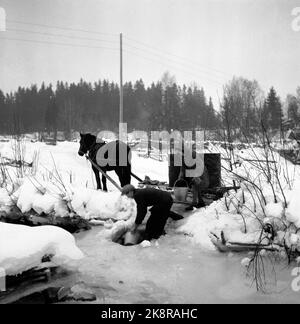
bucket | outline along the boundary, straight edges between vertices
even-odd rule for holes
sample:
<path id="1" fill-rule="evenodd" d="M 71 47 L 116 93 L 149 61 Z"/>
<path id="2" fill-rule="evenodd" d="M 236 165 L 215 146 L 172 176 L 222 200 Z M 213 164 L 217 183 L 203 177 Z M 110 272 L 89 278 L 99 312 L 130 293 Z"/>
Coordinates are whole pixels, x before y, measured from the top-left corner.
<path id="1" fill-rule="evenodd" d="M 189 187 L 188 189 L 188 185 L 186 181 L 182 179 L 178 180 L 177 180 L 174 185 L 174 195 L 176 200 L 181 202 L 185 202 L 187 198 Z M 185 183 L 185 187 L 181 187 L 177 186 L 179 182 L 180 181 L 181 181 Z"/>

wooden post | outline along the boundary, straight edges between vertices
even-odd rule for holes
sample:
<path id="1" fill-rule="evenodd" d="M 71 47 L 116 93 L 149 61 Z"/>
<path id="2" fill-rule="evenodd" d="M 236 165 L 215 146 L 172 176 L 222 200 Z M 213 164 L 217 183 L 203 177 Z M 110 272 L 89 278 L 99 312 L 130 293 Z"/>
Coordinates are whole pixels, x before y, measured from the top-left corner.
<path id="1" fill-rule="evenodd" d="M 170 141 L 170 148 L 169 155 L 171 155 L 175 153 L 175 151 L 174 153 L 175 147 L 174 138 L 171 138 Z"/>
<path id="2" fill-rule="evenodd" d="M 148 157 L 152 156 L 151 155 L 151 133 L 149 130 L 148 136 L 148 140 L 147 147 Z"/>
<path id="3" fill-rule="evenodd" d="M 159 138 L 159 161 L 162 161 L 163 160 L 162 151 L 162 138 Z"/>

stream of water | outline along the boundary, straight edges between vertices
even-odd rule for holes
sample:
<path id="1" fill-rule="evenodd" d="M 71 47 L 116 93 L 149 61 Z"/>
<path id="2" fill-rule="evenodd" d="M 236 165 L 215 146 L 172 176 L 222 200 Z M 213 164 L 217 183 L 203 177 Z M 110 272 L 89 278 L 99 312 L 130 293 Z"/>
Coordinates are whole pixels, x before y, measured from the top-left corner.
<path id="1" fill-rule="evenodd" d="M 270 282 L 265 293 L 257 292 L 251 277 L 247 276 L 245 271 L 240 262 L 246 256 L 240 254 L 230 255 L 204 251 L 190 241 L 189 237 L 182 235 L 167 235 L 161 238 L 158 243 L 146 248 L 139 246 L 125 247 L 103 239 L 101 235 L 102 228 L 95 228 L 91 231 L 76 235 L 77 244 L 86 255 L 79 268 L 78 279 L 83 281 L 94 290 L 98 298 L 97 303 L 193 303 L 298 303 L 300 299 L 300 292 L 294 292 L 291 287 L 293 278 L 291 274 L 292 268 L 281 264 L 276 267 L 276 275 L 269 269 L 265 270 Z"/>

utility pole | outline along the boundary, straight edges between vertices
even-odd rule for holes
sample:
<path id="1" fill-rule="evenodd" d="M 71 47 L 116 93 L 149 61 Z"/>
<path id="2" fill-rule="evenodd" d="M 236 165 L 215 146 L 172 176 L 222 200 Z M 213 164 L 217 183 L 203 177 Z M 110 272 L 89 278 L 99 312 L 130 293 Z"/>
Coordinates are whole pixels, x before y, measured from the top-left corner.
<path id="1" fill-rule="evenodd" d="M 123 109 L 123 46 L 122 41 L 123 36 L 121 32 L 120 37 L 120 106 L 119 127 L 119 141 L 120 139 L 119 146 L 119 165 L 122 166 L 127 166 L 128 161 L 127 156 L 128 158 L 127 146 L 121 145 L 120 146 L 120 142 L 127 143 L 128 140 L 127 135 L 127 126 L 124 122 Z"/>
<path id="2" fill-rule="evenodd" d="M 5 32 L 6 30 L 6 12 L 4 8 L 0 7 L 0 32 Z"/>
<path id="3" fill-rule="evenodd" d="M 121 125 L 123 122 L 123 86 L 123 36 L 121 32 L 120 37 L 120 112 L 119 121 Z"/>

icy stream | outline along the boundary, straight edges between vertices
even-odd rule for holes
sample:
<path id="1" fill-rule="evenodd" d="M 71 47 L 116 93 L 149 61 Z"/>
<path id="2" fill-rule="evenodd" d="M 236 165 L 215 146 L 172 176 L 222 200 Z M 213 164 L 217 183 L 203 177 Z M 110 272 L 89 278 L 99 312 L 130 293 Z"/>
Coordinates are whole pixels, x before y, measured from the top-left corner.
<path id="1" fill-rule="evenodd" d="M 247 278 L 240 262 L 244 256 L 240 254 L 232 256 L 215 252 L 206 252 L 190 242 L 189 238 L 183 235 L 168 235 L 160 239 L 158 245 L 153 244 L 150 248 L 144 248 L 140 246 L 126 247 L 101 239 L 101 228 L 94 228 L 94 230 L 76 235 L 78 245 L 86 255 L 79 269 L 78 279 L 82 280 L 94 290 L 98 298 L 97 303 L 298 303 L 300 299 L 300 293 L 293 292 L 291 288 L 292 279 L 290 267 L 284 269 L 282 265 L 276 269 L 277 279 L 277 285 L 270 285 L 266 294 L 256 292 L 255 286 L 251 286 L 251 279 Z"/>

